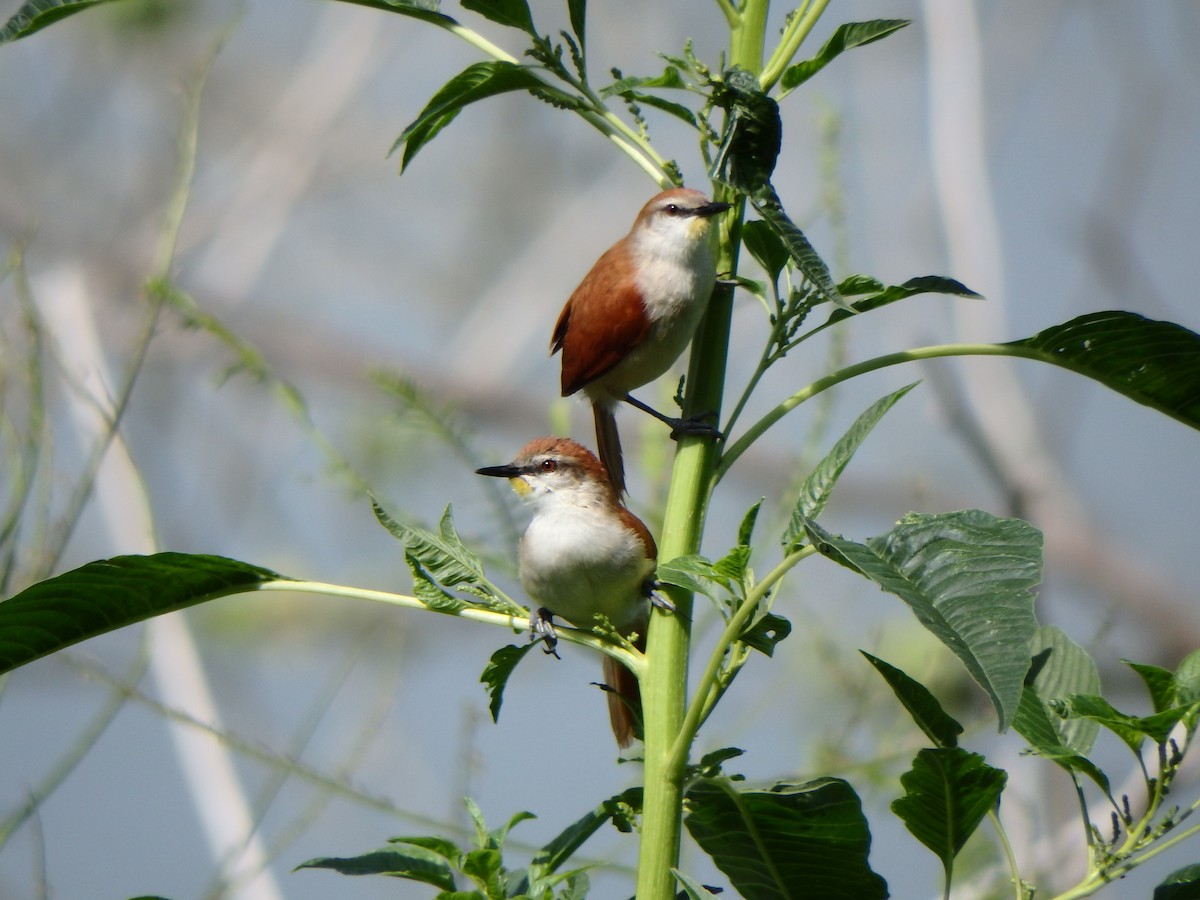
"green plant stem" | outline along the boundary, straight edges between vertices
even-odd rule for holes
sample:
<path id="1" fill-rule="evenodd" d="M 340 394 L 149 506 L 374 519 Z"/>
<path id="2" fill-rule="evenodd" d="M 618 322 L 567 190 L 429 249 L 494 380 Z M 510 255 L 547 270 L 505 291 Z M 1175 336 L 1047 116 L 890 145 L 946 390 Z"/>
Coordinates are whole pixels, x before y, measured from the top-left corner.
<path id="1" fill-rule="evenodd" d="M 728 25 L 731 30 L 735 29 L 738 25 L 741 19 L 741 14 L 731 0 L 715 0 L 718 7 L 724 16 Z"/>
<path id="2" fill-rule="evenodd" d="M 938 358 L 965 356 L 1002 356 L 1042 359 L 1040 352 L 1015 345 L 999 344 L 948 344 L 923 347 L 876 357 L 842 369 L 815 381 L 783 401 L 761 418 L 724 452 L 714 475 L 714 487 L 733 464 L 757 439 L 795 407 L 839 383 L 869 372 L 908 362 Z"/>
<path id="3" fill-rule="evenodd" d="M 774 86 L 792 60 L 797 51 L 820 17 L 828 4 L 829 0 L 810 0 L 802 4 L 792 16 L 784 31 L 782 38 L 763 69 L 759 79 L 762 89 L 767 92 Z"/>
<path id="4" fill-rule="evenodd" d="M 1015 892 L 1015 900 L 1024 900 L 1025 895 L 1017 861 L 1014 850 L 996 810 L 992 809 L 987 814 L 996 832 L 1011 874 Z"/>
<path id="5" fill-rule="evenodd" d="M 528 630 L 529 621 L 524 617 L 468 605 L 455 609 L 435 609 L 413 596 L 319 582 L 280 580 L 258 583 L 248 590 L 299 592 L 379 602 L 402 607 L 451 615 L 481 623 L 505 628 L 518 633 Z M 636 650 L 621 646 L 592 632 L 557 623 L 555 629 L 559 639 L 593 648 L 618 660 L 640 677 L 645 669 L 645 656 Z"/>
<path id="6" fill-rule="evenodd" d="M 713 705 L 712 701 L 726 653 L 744 630 L 753 615 L 772 588 L 800 561 L 816 552 L 814 547 L 806 546 L 789 554 L 755 585 L 728 621 L 711 654 L 705 669 L 700 678 L 671 752 L 671 764 L 681 768 L 686 765 L 689 749 L 700 727 Z"/>

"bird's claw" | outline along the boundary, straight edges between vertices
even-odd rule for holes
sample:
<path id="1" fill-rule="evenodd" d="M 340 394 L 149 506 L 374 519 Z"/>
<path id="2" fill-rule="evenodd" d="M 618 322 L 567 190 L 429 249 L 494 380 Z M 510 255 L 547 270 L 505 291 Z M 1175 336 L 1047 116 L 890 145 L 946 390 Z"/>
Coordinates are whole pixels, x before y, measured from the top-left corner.
<path id="1" fill-rule="evenodd" d="M 553 624 L 553 614 L 543 607 L 536 610 L 530 617 L 530 642 L 535 643 L 539 641 L 544 641 L 543 653 L 560 658 L 556 649 L 558 641 L 557 634 Z"/>
<path id="2" fill-rule="evenodd" d="M 670 434 L 671 439 L 678 441 L 682 436 L 708 437 L 718 440 L 722 440 L 723 436 L 719 429 L 707 420 L 717 418 L 713 411 L 692 416 L 676 418 L 669 421 L 672 430 Z"/>

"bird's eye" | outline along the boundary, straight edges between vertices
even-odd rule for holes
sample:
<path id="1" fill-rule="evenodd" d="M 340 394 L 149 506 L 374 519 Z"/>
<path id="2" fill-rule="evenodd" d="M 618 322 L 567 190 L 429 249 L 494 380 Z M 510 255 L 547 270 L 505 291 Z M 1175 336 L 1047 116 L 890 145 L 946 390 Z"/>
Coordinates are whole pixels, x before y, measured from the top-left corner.
<path id="1" fill-rule="evenodd" d="M 553 459 L 546 459 L 540 462 L 540 468 L 542 472 L 548 473 L 556 471 L 558 467 L 557 461 Z"/>
<path id="2" fill-rule="evenodd" d="M 675 204 L 669 204 L 662 208 L 665 213 L 671 216 L 676 216 L 682 213 L 681 208 Z"/>

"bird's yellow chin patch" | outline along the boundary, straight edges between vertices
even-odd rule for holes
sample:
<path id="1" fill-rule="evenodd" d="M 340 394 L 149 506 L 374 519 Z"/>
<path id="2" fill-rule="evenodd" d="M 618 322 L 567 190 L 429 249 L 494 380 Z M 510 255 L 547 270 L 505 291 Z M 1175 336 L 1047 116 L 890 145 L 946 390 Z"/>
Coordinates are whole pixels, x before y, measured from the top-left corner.
<path id="1" fill-rule="evenodd" d="M 699 240 L 706 234 L 710 225 L 710 219 L 706 217 L 698 216 L 693 218 L 688 224 L 688 233 L 690 238 Z"/>
<path id="2" fill-rule="evenodd" d="M 526 480 L 522 477 L 510 478 L 510 484 L 515 493 L 520 497 L 524 497 L 530 494 L 532 489 Z"/>

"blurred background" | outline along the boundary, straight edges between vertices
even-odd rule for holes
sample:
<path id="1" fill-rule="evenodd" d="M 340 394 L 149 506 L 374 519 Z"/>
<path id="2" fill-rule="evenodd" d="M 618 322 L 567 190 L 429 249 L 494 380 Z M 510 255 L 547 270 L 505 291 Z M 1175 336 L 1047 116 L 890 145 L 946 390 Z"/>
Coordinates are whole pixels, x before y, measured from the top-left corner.
<path id="1" fill-rule="evenodd" d="M 450 502 L 460 531 L 515 593 L 514 548 L 524 515 L 505 487 L 470 474 L 476 466 L 506 461 L 531 437 L 565 431 L 592 443 L 587 406 L 557 397 L 558 361 L 545 353 L 555 315 L 596 256 L 625 232 L 655 185 L 581 120 L 517 93 L 470 106 L 401 176 L 387 149 L 440 85 L 481 56 L 467 44 L 419 22 L 347 4 L 309 0 L 129 0 L 91 10 L 0 51 L 0 251 L 11 258 L 0 292 L 6 505 L 24 486 L 13 458 L 40 459 L 7 584 L 107 556 L 164 549 L 229 555 L 299 578 L 407 593 L 412 583 L 399 546 L 373 520 L 366 487 L 397 515 L 432 525 Z M 463 833 L 467 795 L 496 826 L 524 808 L 539 814 L 512 834 L 516 859 L 640 777 L 636 765 L 616 766 L 593 654 L 567 645 L 562 661 L 531 654 L 510 682 L 499 724 L 491 723 L 479 676 L 491 652 L 516 637 L 465 622 L 321 596 L 241 595 L 80 645 L 11 674 L 0 699 L 0 897 L 427 897 L 428 887 L 293 868 L 311 856 L 356 856 L 399 834 Z M 844 2 L 833 4 L 798 57 L 811 57 L 841 21 L 910 17 L 910 28 L 844 56 L 783 102 L 784 146 L 774 181 L 785 205 L 835 271 L 896 283 L 927 273 L 958 277 L 987 301 L 917 298 L 874 314 L 791 356 L 763 381 L 743 426 L 835 365 L 926 343 L 1016 340 L 1089 311 L 1121 308 L 1200 330 L 1195 249 L 1200 198 L 1200 6 L 1179 0 L 1134 6 L 1057 0 Z M 908 382 L 923 381 L 878 427 L 839 483 L 825 524 L 856 539 L 885 532 L 904 512 L 974 508 L 1027 517 L 1046 532 L 1046 574 L 1038 614 L 1088 648 L 1123 709 L 1149 711 L 1121 657 L 1172 667 L 1200 642 L 1197 433 L 1086 380 L 1050 366 L 977 358 L 892 369 L 860 379 L 794 411 L 744 457 L 715 497 L 703 550 L 714 557 L 733 545 L 742 513 L 761 496 L 759 569 L 770 566 L 800 478 L 868 404 Z M 1018 735 L 997 736 L 984 696 L 925 636 L 901 602 L 816 559 L 796 570 L 775 609 L 796 626 L 773 660 L 754 659 L 700 737 L 699 752 L 735 745 L 749 752 L 729 767 L 761 782 L 839 774 L 862 794 L 873 826 L 872 864 L 899 898 L 940 896 L 941 865 L 886 810 L 922 737 L 856 649 L 868 649 L 926 681 L 970 727 L 965 744 L 1011 772 L 1003 813 L 1024 868 L 1048 895 L 1076 881 L 1085 857 L 1070 782 L 1049 764 L 1024 757 Z M 699 57 L 715 65 L 726 27 L 714 3 L 593 3 L 588 24 L 592 73 L 656 74 L 690 37 Z M 171 213 L 189 93 L 211 59 L 199 111 L 195 166 L 172 273 L 196 309 L 152 315 L 146 291 Z M 658 424 L 623 411 L 633 510 L 655 526 L 672 447 Z M 584 858 L 617 862 L 593 877 L 594 897 L 629 897 L 636 840 L 607 828 L 584 847 Z M 768 328 L 760 304 L 743 294 L 735 307 L 728 404 L 752 372 Z M 987 897 L 1006 885 L 987 827 L 968 849 L 957 897 Z M 696 187 L 706 185 L 693 134 L 650 110 L 651 138 Z M 91 497 L 68 533 L 82 478 L 142 351 L 142 363 Z M 1103 896 L 1144 897 L 1165 873 L 1195 860 L 1196 843 L 1168 853 Z M 567 27 L 562 3 L 531 3 L 542 32 Z M 515 36 L 463 11 L 462 20 L 519 56 Z M 726 884 L 694 848 L 682 867 L 710 883 Z M 1131 760 L 1105 743 L 1096 754 L 1119 781 Z M 665 377 L 642 397 L 668 403 L 676 381 Z M 715 622 L 699 615 L 697 665 Z"/>

